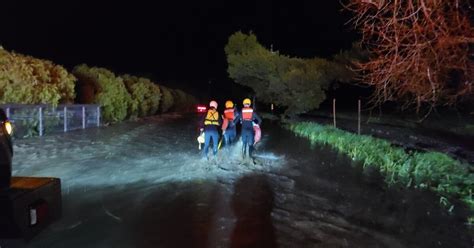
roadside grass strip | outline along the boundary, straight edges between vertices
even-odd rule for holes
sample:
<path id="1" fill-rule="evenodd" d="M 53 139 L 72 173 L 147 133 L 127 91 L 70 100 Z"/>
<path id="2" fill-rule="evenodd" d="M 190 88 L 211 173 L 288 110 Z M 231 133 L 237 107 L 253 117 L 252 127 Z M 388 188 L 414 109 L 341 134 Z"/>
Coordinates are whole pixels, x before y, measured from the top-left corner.
<path id="1" fill-rule="evenodd" d="M 311 122 L 300 122 L 288 124 L 287 128 L 299 136 L 309 139 L 312 144 L 325 144 L 334 148 L 340 152 L 348 155 L 352 160 L 361 162 L 364 168 L 371 166 L 377 168 L 384 177 L 386 182 L 389 186 L 398 185 L 409 188 L 412 187 L 422 189 L 428 189 L 438 193 L 440 196 L 440 203 L 451 212 L 454 207 L 449 201 L 450 198 L 456 198 L 467 204 L 470 210 L 474 210 L 473 187 L 474 189 L 474 174 L 469 172 L 469 165 L 454 159 L 445 154 L 438 152 L 428 152 L 406 151 L 400 147 L 393 146 L 389 141 L 365 135 L 358 135 L 332 127 Z M 472 220 L 472 216 L 468 219 Z"/>

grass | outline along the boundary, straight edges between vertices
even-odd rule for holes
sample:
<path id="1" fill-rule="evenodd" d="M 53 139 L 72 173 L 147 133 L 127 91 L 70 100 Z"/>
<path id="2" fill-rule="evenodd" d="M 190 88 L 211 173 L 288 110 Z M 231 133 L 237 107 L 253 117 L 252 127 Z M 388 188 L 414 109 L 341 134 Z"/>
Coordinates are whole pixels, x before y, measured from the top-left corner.
<path id="1" fill-rule="evenodd" d="M 289 124 L 288 128 L 299 136 L 307 138 L 313 143 L 326 144 L 333 147 L 337 150 L 350 156 L 353 160 L 360 161 L 364 167 L 370 166 L 377 167 L 383 176 L 388 185 L 401 185 L 408 188 L 412 187 L 432 190 L 440 195 L 440 202 L 444 206 L 452 211 L 453 207 L 446 199 L 455 198 L 460 200 L 467 204 L 471 210 L 474 210 L 474 201 L 473 197 L 474 185 L 474 174 L 469 172 L 467 163 L 466 165 L 442 153 L 436 152 L 407 152 L 402 148 L 393 146 L 388 141 L 364 135 L 357 135 L 328 126 L 324 126 L 316 123 L 308 122 L 301 122 Z"/>

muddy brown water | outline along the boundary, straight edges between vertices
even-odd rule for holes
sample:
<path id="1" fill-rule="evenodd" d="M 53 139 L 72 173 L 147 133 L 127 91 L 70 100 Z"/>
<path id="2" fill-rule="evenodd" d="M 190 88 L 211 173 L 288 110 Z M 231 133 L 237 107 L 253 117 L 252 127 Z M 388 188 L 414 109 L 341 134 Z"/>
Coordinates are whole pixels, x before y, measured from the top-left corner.
<path id="1" fill-rule="evenodd" d="M 195 117 L 184 116 L 168 116 L 121 124 L 102 129 L 52 136 L 39 140 L 25 140 L 18 143 L 14 170 L 16 174 L 59 176 L 63 181 L 63 217 L 33 240 L 27 247 L 473 247 L 472 231 L 464 224 L 468 211 L 458 204 L 451 215 L 438 205 L 439 198 L 433 193 L 386 187 L 381 176 L 375 171 L 363 170 L 348 158 L 324 146 L 311 146 L 307 140 L 297 137 L 278 126 L 263 122 L 263 143 L 258 147 L 259 163 L 265 165 L 253 167 L 249 164 L 234 163 L 234 167 L 228 167 L 225 156 L 212 165 L 200 161 L 195 141 Z"/>

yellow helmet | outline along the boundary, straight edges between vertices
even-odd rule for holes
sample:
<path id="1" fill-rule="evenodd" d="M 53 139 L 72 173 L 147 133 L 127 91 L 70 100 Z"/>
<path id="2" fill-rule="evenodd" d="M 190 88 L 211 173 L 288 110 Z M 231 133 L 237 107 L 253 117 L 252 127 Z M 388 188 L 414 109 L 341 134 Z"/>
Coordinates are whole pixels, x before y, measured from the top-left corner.
<path id="1" fill-rule="evenodd" d="M 243 100 L 243 105 L 251 105 L 251 100 L 248 98 L 247 98 Z"/>
<path id="2" fill-rule="evenodd" d="M 225 102 L 225 107 L 228 108 L 233 108 L 234 106 L 233 102 L 229 100 Z"/>

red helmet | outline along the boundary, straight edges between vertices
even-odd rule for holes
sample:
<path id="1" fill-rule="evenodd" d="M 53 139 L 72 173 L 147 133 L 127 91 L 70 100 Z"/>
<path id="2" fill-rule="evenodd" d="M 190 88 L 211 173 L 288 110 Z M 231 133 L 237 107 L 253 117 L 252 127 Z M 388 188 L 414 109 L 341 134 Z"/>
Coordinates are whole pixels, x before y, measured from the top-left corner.
<path id="1" fill-rule="evenodd" d="M 209 105 L 211 107 L 217 108 L 218 106 L 217 102 L 215 101 L 211 101 Z"/>

